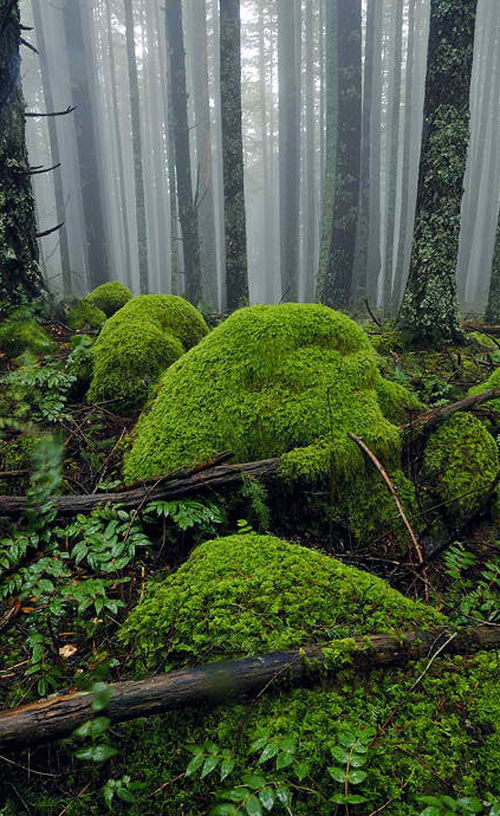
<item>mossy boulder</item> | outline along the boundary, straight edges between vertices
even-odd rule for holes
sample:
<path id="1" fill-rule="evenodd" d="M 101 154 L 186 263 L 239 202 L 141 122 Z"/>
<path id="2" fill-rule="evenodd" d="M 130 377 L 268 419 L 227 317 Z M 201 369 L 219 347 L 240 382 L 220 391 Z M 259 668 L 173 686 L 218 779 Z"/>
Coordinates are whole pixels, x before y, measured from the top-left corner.
<path id="1" fill-rule="evenodd" d="M 22 309 L 12 313 L 9 317 L 4 319 L 0 328 L 0 351 L 11 357 L 16 357 L 25 352 L 30 352 L 34 354 L 42 354 L 50 352 L 53 346 L 52 342 L 44 329 L 27 311 Z"/>
<path id="2" fill-rule="evenodd" d="M 376 355 L 364 331 L 346 316 L 321 305 L 303 305 L 290 303 L 279 306 L 253 306 L 236 312 L 164 374 L 156 398 L 143 413 L 135 430 L 135 443 L 125 462 L 125 476 L 129 480 L 157 475 L 195 460 L 203 460 L 225 449 L 231 449 L 239 461 L 285 455 L 282 470 L 283 478 L 314 480 L 331 473 L 332 467 L 340 480 L 356 474 L 363 463 L 363 456 L 348 435 L 350 430 L 362 436 L 370 447 L 387 462 L 399 463 L 400 430 L 385 417 L 378 398 L 377 388 L 381 388 Z M 385 400 L 392 414 L 398 413 L 396 403 L 402 408 L 413 400 L 408 393 L 387 383 Z"/>
<path id="3" fill-rule="evenodd" d="M 92 349 L 93 374 L 88 396 L 88 402 L 116 400 L 115 410 L 126 412 L 139 408 L 145 403 L 152 385 L 156 383 L 163 371 L 208 333 L 208 328 L 200 313 L 183 298 L 171 295 L 144 295 L 131 300 L 108 320 Z"/>
<path id="4" fill-rule="evenodd" d="M 272 786 L 292 782 L 292 811 L 297 816 L 332 816 L 332 797 L 341 790 L 327 770 L 339 764 L 337 757 L 341 736 L 353 728 L 376 727 L 387 722 L 367 754 L 366 783 L 355 791 L 367 796 L 367 803 L 352 812 L 366 815 L 394 799 L 394 807 L 386 811 L 394 816 L 416 816 L 419 795 L 446 791 L 461 794 L 500 794 L 499 774 L 500 686 L 495 658 L 483 655 L 471 660 L 459 658 L 437 660 L 430 668 L 426 659 L 401 670 L 387 668 L 358 675 L 347 666 L 315 687 L 288 689 L 283 680 L 251 703 L 231 700 L 212 708 L 204 704 L 143 723 L 122 726 L 120 769 L 146 783 L 146 791 L 159 790 L 153 801 L 148 794 L 127 811 L 133 816 L 155 814 L 205 816 L 217 802 L 216 791 L 237 786 L 250 771 L 264 776 Z M 379 579 L 303 547 L 271 537 L 252 535 L 219 539 L 200 546 L 180 570 L 156 585 L 126 621 L 119 639 L 136 654 L 136 675 L 296 646 L 348 635 L 444 624 L 445 618 L 428 606 L 408 600 Z M 201 780 L 199 772 L 161 789 L 163 782 L 181 778 L 192 756 L 184 746 L 210 742 L 232 754 L 236 765 L 222 786 L 215 774 Z M 296 745 L 293 764 L 277 772 L 274 758 L 259 763 L 263 744 L 278 742 L 286 737 Z M 306 777 L 299 782 L 294 765 L 306 764 Z M 257 739 L 262 739 L 260 750 L 251 747 Z M 414 680 L 424 672 L 423 680 L 415 687 Z"/>
<path id="5" fill-rule="evenodd" d="M 92 303 L 106 315 L 106 317 L 110 317 L 114 314 L 134 297 L 126 285 L 120 282 L 115 281 L 103 284 L 95 289 L 87 296 L 86 301 Z"/>
<path id="6" fill-rule="evenodd" d="M 201 544 L 178 571 L 153 587 L 144 601 L 132 611 L 120 632 L 120 642 L 134 649 L 141 672 L 162 671 L 197 661 L 250 655 L 295 647 L 311 642 L 324 642 L 330 638 L 343 638 L 358 634 L 443 623 L 446 619 L 429 607 L 406 599 L 377 577 L 345 565 L 319 552 L 270 536 L 251 534 L 230 536 Z"/>
<path id="7" fill-rule="evenodd" d="M 67 325 L 74 331 L 99 331 L 106 321 L 106 314 L 94 304 L 86 298 L 77 301 L 69 310 L 66 320 Z"/>
<path id="8" fill-rule="evenodd" d="M 498 448 L 492 436 L 478 418 L 469 413 L 457 413 L 449 419 L 431 436 L 424 453 L 424 467 L 425 475 L 438 500 L 446 504 L 447 514 L 456 521 L 462 521 L 481 507 L 500 468 Z"/>

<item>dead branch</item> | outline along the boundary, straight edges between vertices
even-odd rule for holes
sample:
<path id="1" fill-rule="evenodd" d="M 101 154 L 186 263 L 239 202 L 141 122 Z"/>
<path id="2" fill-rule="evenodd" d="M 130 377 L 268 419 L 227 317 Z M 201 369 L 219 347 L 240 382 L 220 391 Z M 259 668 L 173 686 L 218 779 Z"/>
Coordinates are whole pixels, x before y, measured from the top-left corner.
<path id="1" fill-rule="evenodd" d="M 45 237 L 54 233 L 58 231 L 64 226 L 65 222 L 64 221 L 54 227 L 41 232 L 36 233 L 35 237 L 38 239 L 39 238 Z"/>
<path id="2" fill-rule="evenodd" d="M 28 175 L 30 176 L 39 175 L 51 172 L 62 166 L 60 162 L 46 169 L 41 166 L 30 167 L 28 170 L 19 171 L 18 175 Z"/>
<path id="3" fill-rule="evenodd" d="M 210 664 L 200 668 L 176 671 L 142 680 L 118 682 L 110 685 L 111 699 L 105 714 L 114 723 L 157 715 L 166 711 L 204 703 L 216 704 L 223 701 L 281 683 L 298 685 L 326 672 L 332 680 L 337 672 L 325 658 L 323 645 Z M 440 654 L 469 654 L 500 646 L 500 630 L 485 626 L 455 632 L 445 628 L 356 637 L 347 643 L 355 670 L 382 668 L 395 665 L 405 665 L 408 661 L 427 656 L 438 638 L 448 638 Z M 49 698 L 27 706 L 0 713 L 0 747 L 11 747 L 46 742 L 66 736 L 85 721 L 96 716 L 92 708 L 94 697 L 93 693 L 75 693 L 63 696 Z"/>
<path id="4" fill-rule="evenodd" d="M 66 116 L 76 110 L 76 106 L 71 106 L 71 104 L 68 108 L 62 111 L 50 112 L 25 112 L 25 116 L 29 118 L 50 117 Z"/>
<path id="5" fill-rule="evenodd" d="M 39 55 L 39 52 L 36 47 L 32 45 L 29 41 L 22 37 L 20 37 L 20 43 L 27 47 L 30 50 L 34 53 L 38 55 Z"/>
<path id="6" fill-rule="evenodd" d="M 455 413 L 461 411 L 470 411 L 487 402 L 500 398 L 500 388 L 494 388 L 482 392 L 462 399 L 458 401 L 442 406 L 419 416 L 411 422 L 403 426 L 404 431 L 410 430 L 419 434 L 427 434 Z"/>
<path id="7" fill-rule="evenodd" d="M 144 483 L 122 492 L 54 497 L 54 503 L 59 513 L 64 515 L 90 512 L 97 507 L 108 503 L 119 504 L 127 508 L 138 507 L 146 497 L 148 501 L 163 500 L 185 497 L 208 489 L 212 490 L 233 485 L 239 485 L 243 474 L 252 477 L 266 478 L 275 473 L 279 459 L 270 459 L 261 461 L 243 464 L 209 466 L 204 469 L 200 466 L 189 472 L 185 470 L 169 475 L 151 490 L 151 484 Z M 0 496 L 0 516 L 15 516 L 24 513 L 28 508 L 27 496 L 8 496 Z"/>

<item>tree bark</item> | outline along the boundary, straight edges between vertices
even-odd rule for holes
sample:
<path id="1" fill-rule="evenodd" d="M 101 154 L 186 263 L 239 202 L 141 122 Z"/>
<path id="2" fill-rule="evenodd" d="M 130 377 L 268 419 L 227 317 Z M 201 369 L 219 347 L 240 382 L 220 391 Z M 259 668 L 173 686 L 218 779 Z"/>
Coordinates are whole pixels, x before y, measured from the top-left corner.
<path id="1" fill-rule="evenodd" d="M 25 108 L 20 79 L 20 59 L 19 50 L 21 34 L 18 3 L 14 2 L 10 8 L 4 6 L 0 20 L 0 171 L 0 299 L 6 303 L 17 303 L 25 297 L 32 299 L 44 293 L 45 287 L 38 263 L 38 249 L 35 236 L 37 231 L 34 199 L 31 186 L 25 136 Z"/>
<path id="2" fill-rule="evenodd" d="M 357 671 L 405 665 L 410 661 L 436 654 L 441 641 L 440 655 L 472 654 L 500 646 L 500 629 L 486 625 L 456 632 L 446 628 L 363 636 L 322 645 L 211 664 L 197 669 L 175 671 L 143 680 L 118 682 L 107 686 L 112 696 L 104 714 L 114 723 L 158 715 L 164 712 L 193 705 L 226 703 L 233 697 L 257 691 L 262 692 L 285 682 L 287 686 L 296 685 L 327 676 L 333 681 L 338 669 L 328 661 L 328 646 L 343 649 L 351 660 L 351 668 Z M 24 707 L 0 713 L 0 748 L 4 748 L 48 742 L 69 735 L 82 723 L 97 716 L 92 708 L 94 694 L 86 692 L 50 698 Z M 341 664 L 340 671 L 345 672 L 345 665 Z"/>
<path id="3" fill-rule="evenodd" d="M 457 265 L 460 230 L 460 215 L 469 136 L 469 104 L 477 4 L 477 0 L 463 0 L 458 4 L 442 0 L 431 0 L 430 30 L 424 111 L 424 129 L 412 257 L 409 277 L 398 320 L 409 341 L 416 345 L 441 345 L 462 340 L 457 301 Z"/>
<path id="4" fill-rule="evenodd" d="M 490 284 L 488 302 L 485 319 L 488 323 L 495 324 L 500 322 L 500 214 L 497 228 L 495 245 Z"/>
<path id="5" fill-rule="evenodd" d="M 166 0 L 167 37 L 169 56 L 170 78 L 174 134 L 176 177 L 180 223 L 182 232 L 186 295 L 189 301 L 197 307 L 202 300 L 200 248 L 197 212 L 193 195 L 191 176 L 190 135 L 188 122 L 186 74 L 182 9 L 181 0 Z"/>
<path id="6" fill-rule="evenodd" d="M 241 89 L 241 41 L 240 0 L 220 0 L 220 77 L 224 198 L 225 246 L 227 300 L 227 307 L 230 312 L 248 303 L 249 294 L 248 283 L 246 233 L 246 219 L 244 185 L 244 172 Z"/>

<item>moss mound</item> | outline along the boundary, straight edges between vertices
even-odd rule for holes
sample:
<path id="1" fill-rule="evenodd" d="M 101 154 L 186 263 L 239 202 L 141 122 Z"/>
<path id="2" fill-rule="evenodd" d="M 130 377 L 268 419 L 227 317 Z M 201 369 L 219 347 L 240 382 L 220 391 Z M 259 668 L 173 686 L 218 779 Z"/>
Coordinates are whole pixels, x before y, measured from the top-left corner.
<path id="1" fill-rule="evenodd" d="M 16 357 L 27 351 L 36 354 L 48 353 L 52 347 L 52 342 L 45 331 L 31 316 L 22 309 L 11 314 L 0 327 L 0 351 L 11 357 Z"/>
<path id="2" fill-rule="evenodd" d="M 86 301 L 92 303 L 108 317 L 114 314 L 133 298 L 131 291 L 122 282 L 108 282 L 96 288 L 87 296 Z"/>
<path id="3" fill-rule="evenodd" d="M 84 298 L 71 307 L 66 318 L 67 325 L 74 331 L 99 330 L 106 321 L 106 314 L 94 304 L 86 298 Z"/>
<path id="4" fill-rule="evenodd" d="M 197 343 L 209 331 L 200 313 L 183 298 L 171 295 L 144 295 L 131 300 L 107 321 L 103 330 L 92 348 L 93 366 L 93 376 L 88 395 L 89 402 L 117 399 L 115 410 L 127 411 L 142 406 L 147 399 L 150 387 L 157 381 L 160 374 L 186 351 Z"/>
<path id="5" fill-rule="evenodd" d="M 134 647 L 141 666 L 145 672 L 169 669 L 194 661 L 250 655 L 364 633 L 389 631 L 393 629 L 442 623 L 445 619 L 430 608 L 406 599 L 379 578 L 350 567 L 320 553 L 274 537 L 251 534 L 231 536 L 208 542 L 198 547 L 188 561 L 174 574 L 155 586 L 144 601 L 131 612 L 120 633 L 122 644 Z"/>
<path id="6" fill-rule="evenodd" d="M 377 356 L 366 335 L 351 319 L 324 306 L 316 305 L 287 304 L 279 306 L 257 306 L 240 309 L 165 373 L 155 400 L 143 414 L 137 426 L 135 443 L 125 462 L 125 475 L 128 480 L 153 476 L 195 460 L 203 460 L 224 449 L 231 449 L 240 461 L 288 454 L 283 463 L 282 477 L 310 479 L 331 473 L 332 464 L 339 479 L 348 479 L 358 472 L 364 461 L 359 449 L 348 437 L 348 430 L 361 435 L 372 449 L 387 462 L 397 463 L 400 446 L 399 430 L 385 417 L 378 400 L 381 379 L 377 367 Z M 391 413 L 396 413 L 395 402 L 401 403 L 401 391 L 388 382 L 385 388 L 392 394 Z"/>
<path id="7" fill-rule="evenodd" d="M 445 502 L 449 513 L 460 521 L 481 507 L 499 469 L 500 464 L 497 446 L 493 438 L 478 418 L 468 413 L 456 413 L 434 433 L 427 444 L 424 456 L 424 467 L 426 475 L 440 501 Z"/>

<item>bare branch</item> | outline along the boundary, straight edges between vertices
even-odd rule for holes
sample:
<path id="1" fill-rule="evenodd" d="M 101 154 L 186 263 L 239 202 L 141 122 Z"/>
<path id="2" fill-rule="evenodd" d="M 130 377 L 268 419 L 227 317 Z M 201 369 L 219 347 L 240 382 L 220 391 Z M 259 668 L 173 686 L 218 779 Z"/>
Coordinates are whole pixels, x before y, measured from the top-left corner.
<path id="1" fill-rule="evenodd" d="M 54 227 L 44 231 L 36 233 L 36 238 L 40 238 L 45 237 L 59 230 L 63 227 L 65 222 L 64 221 Z"/>
<path id="2" fill-rule="evenodd" d="M 76 110 L 76 106 L 68 106 L 67 110 L 47 113 L 43 112 L 26 112 L 25 115 L 28 118 L 51 117 L 64 116 L 69 114 Z"/>

